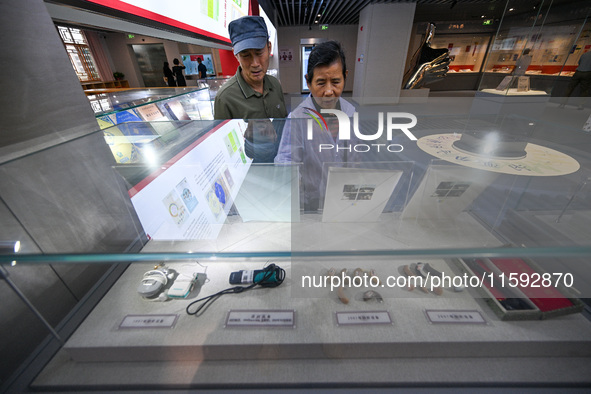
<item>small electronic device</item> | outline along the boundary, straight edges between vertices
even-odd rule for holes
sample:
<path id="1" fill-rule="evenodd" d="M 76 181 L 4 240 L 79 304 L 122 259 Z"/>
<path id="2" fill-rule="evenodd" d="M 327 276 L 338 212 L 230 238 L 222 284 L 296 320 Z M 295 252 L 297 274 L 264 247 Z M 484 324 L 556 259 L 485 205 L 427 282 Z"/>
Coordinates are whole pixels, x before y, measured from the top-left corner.
<path id="1" fill-rule="evenodd" d="M 232 272 L 229 279 L 230 284 L 236 285 L 249 284 L 245 286 L 235 286 L 222 290 L 210 295 L 196 300 L 189 304 L 186 308 L 187 314 L 200 316 L 206 310 L 209 305 L 223 295 L 228 294 L 239 294 L 257 287 L 272 288 L 280 286 L 284 281 L 286 273 L 284 269 L 274 264 L 270 264 L 259 270 L 244 270 Z M 193 305 L 201 303 L 195 311 L 191 309 Z"/>
<path id="2" fill-rule="evenodd" d="M 139 294 L 146 298 L 149 298 L 155 296 L 161 292 L 167 284 L 170 279 L 174 278 L 176 273 L 174 270 L 166 269 L 155 269 L 149 271 L 144 274 L 139 286 L 137 290 Z"/>
<path id="3" fill-rule="evenodd" d="M 196 272 L 189 274 L 179 272 L 179 273 L 172 284 L 168 291 L 168 296 L 172 298 L 185 298 L 189 295 L 193 288 L 197 280 L 198 274 Z"/>
<path id="4" fill-rule="evenodd" d="M 256 270 L 243 270 L 230 273 L 229 283 L 237 285 L 258 283 L 259 284 L 268 284 L 272 283 L 279 282 L 279 279 L 276 272 L 269 273 L 269 270 L 260 269 Z"/>

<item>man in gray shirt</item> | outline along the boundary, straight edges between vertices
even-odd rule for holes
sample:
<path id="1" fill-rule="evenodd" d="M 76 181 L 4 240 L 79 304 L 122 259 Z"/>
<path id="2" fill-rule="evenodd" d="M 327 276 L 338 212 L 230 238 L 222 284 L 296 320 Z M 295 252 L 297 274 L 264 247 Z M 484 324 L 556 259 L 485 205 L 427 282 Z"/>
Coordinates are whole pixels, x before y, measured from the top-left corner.
<path id="1" fill-rule="evenodd" d="M 215 97 L 214 106 L 214 119 L 251 119 L 274 118 L 287 118 L 287 113 L 282 89 L 278 80 L 266 74 L 269 64 L 271 44 L 268 40 L 268 32 L 264 19 L 259 16 L 247 16 L 232 21 L 228 26 L 234 54 L 240 64 L 235 75 L 222 86 Z"/>
<path id="2" fill-rule="evenodd" d="M 581 86 L 581 97 L 589 97 L 591 88 L 591 51 L 588 51 L 581 56 L 579 60 L 578 66 L 567 88 L 563 102 L 560 106 L 560 108 L 564 108 L 575 88 L 579 85 Z M 583 110 L 583 101 L 579 105 L 578 109 Z"/>

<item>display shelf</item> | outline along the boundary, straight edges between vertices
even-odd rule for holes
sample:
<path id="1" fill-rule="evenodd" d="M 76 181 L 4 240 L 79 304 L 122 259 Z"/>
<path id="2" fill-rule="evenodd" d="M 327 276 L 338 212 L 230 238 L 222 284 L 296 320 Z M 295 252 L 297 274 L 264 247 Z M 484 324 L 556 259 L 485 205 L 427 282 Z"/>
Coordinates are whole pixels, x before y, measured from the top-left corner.
<path id="1" fill-rule="evenodd" d="M 276 258 L 273 262 L 286 269 L 288 278 L 280 287 L 226 295 L 218 299 L 199 317 L 186 315 L 185 308 L 190 302 L 228 287 L 228 273 L 238 270 L 260 268 L 269 261 L 265 259 L 199 259 L 198 269 L 204 276 L 188 299 L 155 302 L 142 299 L 135 291 L 143 273 L 154 267 L 148 263 L 137 263 L 130 266 L 53 359 L 34 381 L 32 387 L 45 390 L 66 387 L 105 389 L 109 387 L 132 388 L 147 382 L 156 390 L 174 386 L 186 388 L 242 386 L 261 387 L 261 379 L 283 388 L 285 381 L 272 378 L 278 370 L 289 371 L 291 384 L 299 385 L 382 384 L 422 385 L 427 384 L 514 384 L 516 380 L 525 385 L 559 381 L 577 385 L 591 383 L 583 365 L 590 359 L 591 322 L 579 314 L 557 317 L 541 321 L 501 321 L 484 301 L 468 289 L 458 293 L 447 287 L 441 296 L 403 288 L 377 289 L 384 297 L 384 303 L 362 301 L 362 294 L 367 288 L 345 288 L 351 302 L 344 305 L 333 291 L 323 288 L 320 295 L 294 296 L 294 269 L 297 264 L 307 264 L 309 273 L 324 274 L 329 267 L 348 268 L 350 272 L 359 266 L 374 267 L 383 281 L 387 275 L 399 275 L 399 269 L 420 259 L 445 272 L 453 273 L 451 261 L 439 258 L 373 258 L 356 259 L 316 257 L 307 261 Z M 295 327 L 226 327 L 229 311 L 254 311 L 261 313 L 279 310 L 295 311 Z M 154 328 L 120 329 L 119 325 L 125 317 L 131 314 L 146 318 L 172 314 L 178 316 L 173 329 Z M 336 313 L 350 312 L 356 315 L 375 311 L 388 313 L 393 323 L 383 325 L 339 326 L 336 321 Z M 458 314 L 475 312 L 483 317 L 487 324 L 432 324 L 426 316 L 426 310 Z M 438 368 L 430 375 L 401 373 L 408 363 L 420 369 Z M 273 366 L 272 371 L 251 375 L 241 373 L 252 365 L 258 367 Z M 547 366 L 549 357 L 556 363 L 552 369 L 542 368 L 543 376 L 531 371 L 543 359 Z M 175 370 L 166 376 L 139 378 L 159 368 Z M 186 260 L 167 261 L 170 267 L 196 263 L 187 256 Z M 224 379 L 223 375 L 240 377 L 240 381 Z M 311 370 L 322 369 L 323 373 L 316 376 Z"/>
<path id="2" fill-rule="evenodd" d="M 245 154 L 246 121 L 128 122 L 95 132 L 78 143 L 106 143 L 116 159 L 135 149 L 135 160 L 119 161 L 101 155 L 128 204 L 129 213 L 108 214 L 108 222 L 118 229 L 134 217 L 134 234 L 140 237 L 141 251 L 131 252 L 130 237 L 122 237 L 114 252 L 83 249 L 44 254 L 33 248 L 40 234 L 32 227 L 23 228 L 23 254 L 0 257 L 8 275 L 22 267 L 110 264 L 123 272 L 91 291 L 93 302 L 83 302 L 86 311 L 68 321 L 69 332 L 59 330 L 58 352 L 37 373 L 30 387 L 40 390 L 78 389 L 105 390 L 115 387 L 134 390 L 147 384 L 158 390 L 173 388 L 287 387 L 275 373 L 288 371 L 289 385 L 335 387 L 354 384 L 409 385 L 465 384 L 534 385 L 546 382 L 591 385 L 583 365 L 590 359 L 591 324 L 579 308 L 564 315 L 528 316 L 537 320 L 503 320 L 488 303 L 492 293 L 482 295 L 475 281 L 458 292 L 448 283 L 438 296 L 436 286 L 427 292 L 388 282 L 389 278 L 409 278 L 405 268 L 423 262 L 454 279 L 463 275 L 459 259 L 524 259 L 541 272 L 564 274 L 575 279 L 559 289 L 568 298 L 583 300 L 591 296 L 589 217 L 591 209 L 587 180 L 591 173 L 588 136 L 577 129 L 554 123 L 515 114 L 427 116 L 418 111 L 429 102 L 403 108 L 419 115 L 413 132 L 419 140 L 411 142 L 402 134 L 388 143 L 400 143 L 405 149 L 394 154 L 384 149 L 376 155 L 348 155 L 349 161 L 326 161 L 312 179 L 324 188 L 322 209 L 310 210 L 305 203 L 310 183 L 304 180 L 313 172 L 307 163 L 256 164 Z M 144 274 L 160 263 L 180 270 L 193 269 L 201 275 L 189 297 L 164 301 L 145 299 L 137 292 Z M 286 279 L 280 286 L 224 295 L 213 302 L 199 317 L 186 314 L 187 304 L 230 287 L 229 277 L 232 272 L 262 268 L 273 262 L 286 270 Z M 228 327 L 228 311 L 295 311 L 295 324 L 287 327 Z M 307 277 L 323 280 L 333 269 L 353 279 L 357 268 L 370 275 L 372 269 L 385 287 L 349 286 L 343 289 L 349 303 L 341 301 L 338 290 L 304 284 Z M 338 325 L 336 313 L 353 312 L 358 317 L 371 312 L 387 313 L 392 324 L 352 326 Z M 124 318 L 133 315 L 149 318 L 171 314 L 176 320 L 172 328 L 119 328 Z M 430 310 L 446 314 L 482 317 L 485 324 L 436 324 L 425 315 Z M 363 207 L 367 195 L 377 196 L 387 186 L 387 198 L 369 203 L 379 214 L 355 215 L 351 210 Z M 479 136 L 491 136 L 492 131 L 499 133 L 495 150 L 484 147 Z M 292 131 L 308 121 L 295 119 L 271 125 Z M 360 111 L 361 127 L 375 127 L 376 114 L 367 114 Z M 384 302 L 362 300 L 367 290 L 378 291 Z M 420 370 L 438 368 L 433 374 L 409 373 L 408 364 Z M 353 202 L 335 216 L 326 213 L 347 201 Z M 500 157 L 505 153 L 525 152 L 525 157 Z M 561 361 L 551 369 L 544 366 L 549 359 Z M 157 369 L 173 370 L 169 375 L 155 374 Z M 14 222 L 33 227 L 31 219 Z M 243 372 L 271 367 L 260 374 Z M 539 153 L 548 160 L 540 165 Z"/>
<path id="3" fill-rule="evenodd" d="M 208 87 L 200 87 L 194 88 L 190 87 L 182 88 L 163 88 L 131 89 L 88 96 L 89 100 L 101 127 L 128 121 L 208 120 L 213 119 L 213 103 L 210 98 Z"/>
<path id="4" fill-rule="evenodd" d="M 84 91 L 90 90 L 111 89 L 129 89 L 129 82 L 126 80 L 114 80 L 116 81 L 96 82 L 82 83 L 81 85 Z"/>
<path id="5" fill-rule="evenodd" d="M 541 76 L 551 77 L 570 76 L 575 71 L 578 60 L 583 53 L 588 50 L 589 38 L 589 23 L 585 18 L 578 21 L 556 21 L 553 15 L 562 11 L 562 7 L 551 4 L 540 4 L 519 15 L 508 14 L 503 18 L 493 39 L 483 68 L 484 72 L 479 87 L 480 91 L 491 91 L 499 86 L 501 76 L 529 76 L 530 85 L 527 90 L 543 91 L 547 94 L 552 94 L 555 83 L 548 83 L 542 79 L 534 77 Z M 517 78 L 513 79 L 510 86 L 505 86 L 502 90 L 517 87 Z M 519 6 L 516 2 L 507 2 L 508 6 L 515 10 Z M 583 7 L 580 11 L 585 12 Z"/>

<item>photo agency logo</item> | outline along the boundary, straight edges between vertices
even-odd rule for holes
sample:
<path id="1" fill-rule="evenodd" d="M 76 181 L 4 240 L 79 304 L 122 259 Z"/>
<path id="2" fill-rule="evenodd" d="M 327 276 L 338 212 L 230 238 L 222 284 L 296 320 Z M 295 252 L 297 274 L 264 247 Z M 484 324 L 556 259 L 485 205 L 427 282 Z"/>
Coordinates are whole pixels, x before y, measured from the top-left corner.
<path id="1" fill-rule="evenodd" d="M 394 131 L 401 131 L 412 141 L 418 140 L 409 129 L 417 125 L 417 117 L 411 113 L 401 112 L 386 112 L 384 123 L 384 112 L 378 112 L 378 130 L 372 134 L 364 134 L 359 131 L 359 116 L 356 111 L 353 116 L 353 132 L 356 140 L 365 141 L 376 141 L 380 139 L 386 128 L 386 137 L 388 141 L 392 141 L 394 135 Z M 313 125 L 315 121 L 321 129 L 323 128 L 329 131 L 328 123 L 322 114 L 331 114 L 335 116 L 338 122 L 338 139 L 341 141 L 351 141 L 352 137 L 350 119 L 347 114 L 339 110 L 333 109 L 321 109 L 320 112 L 308 107 L 304 108 L 310 112 L 306 113 L 312 118 L 307 121 L 307 140 L 313 140 Z M 319 144 L 318 151 L 329 150 L 356 152 L 362 153 L 372 151 L 380 152 L 382 150 L 386 150 L 393 153 L 402 152 L 403 146 L 399 144 L 371 143 L 354 143 L 343 146 L 339 146 L 335 144 Z M 397 123 L 401 120 L 410 120 L 410 122 L 402 123 Z"/>

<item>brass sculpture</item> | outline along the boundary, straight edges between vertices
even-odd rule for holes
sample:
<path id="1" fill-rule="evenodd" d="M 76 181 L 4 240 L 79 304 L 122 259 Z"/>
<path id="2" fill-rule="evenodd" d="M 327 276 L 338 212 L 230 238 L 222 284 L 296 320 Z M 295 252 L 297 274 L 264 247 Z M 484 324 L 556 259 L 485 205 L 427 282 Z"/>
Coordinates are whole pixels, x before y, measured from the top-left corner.
<path id="1" fill-rule="evenodd" d="M 403 89 L 417 89 L 423 86 L 437 81 L 444 77 L 449 70 L 449 65 L 451 61 L 449 54 L 449 50 L 444 48 L 440 49 L 431 48 L 431 43 L 435 30 L 435 25 L 429 22 L 424 39 L 420 47 L 414 55 L 411 61 L 411 66 L 405 75 Z"/>

